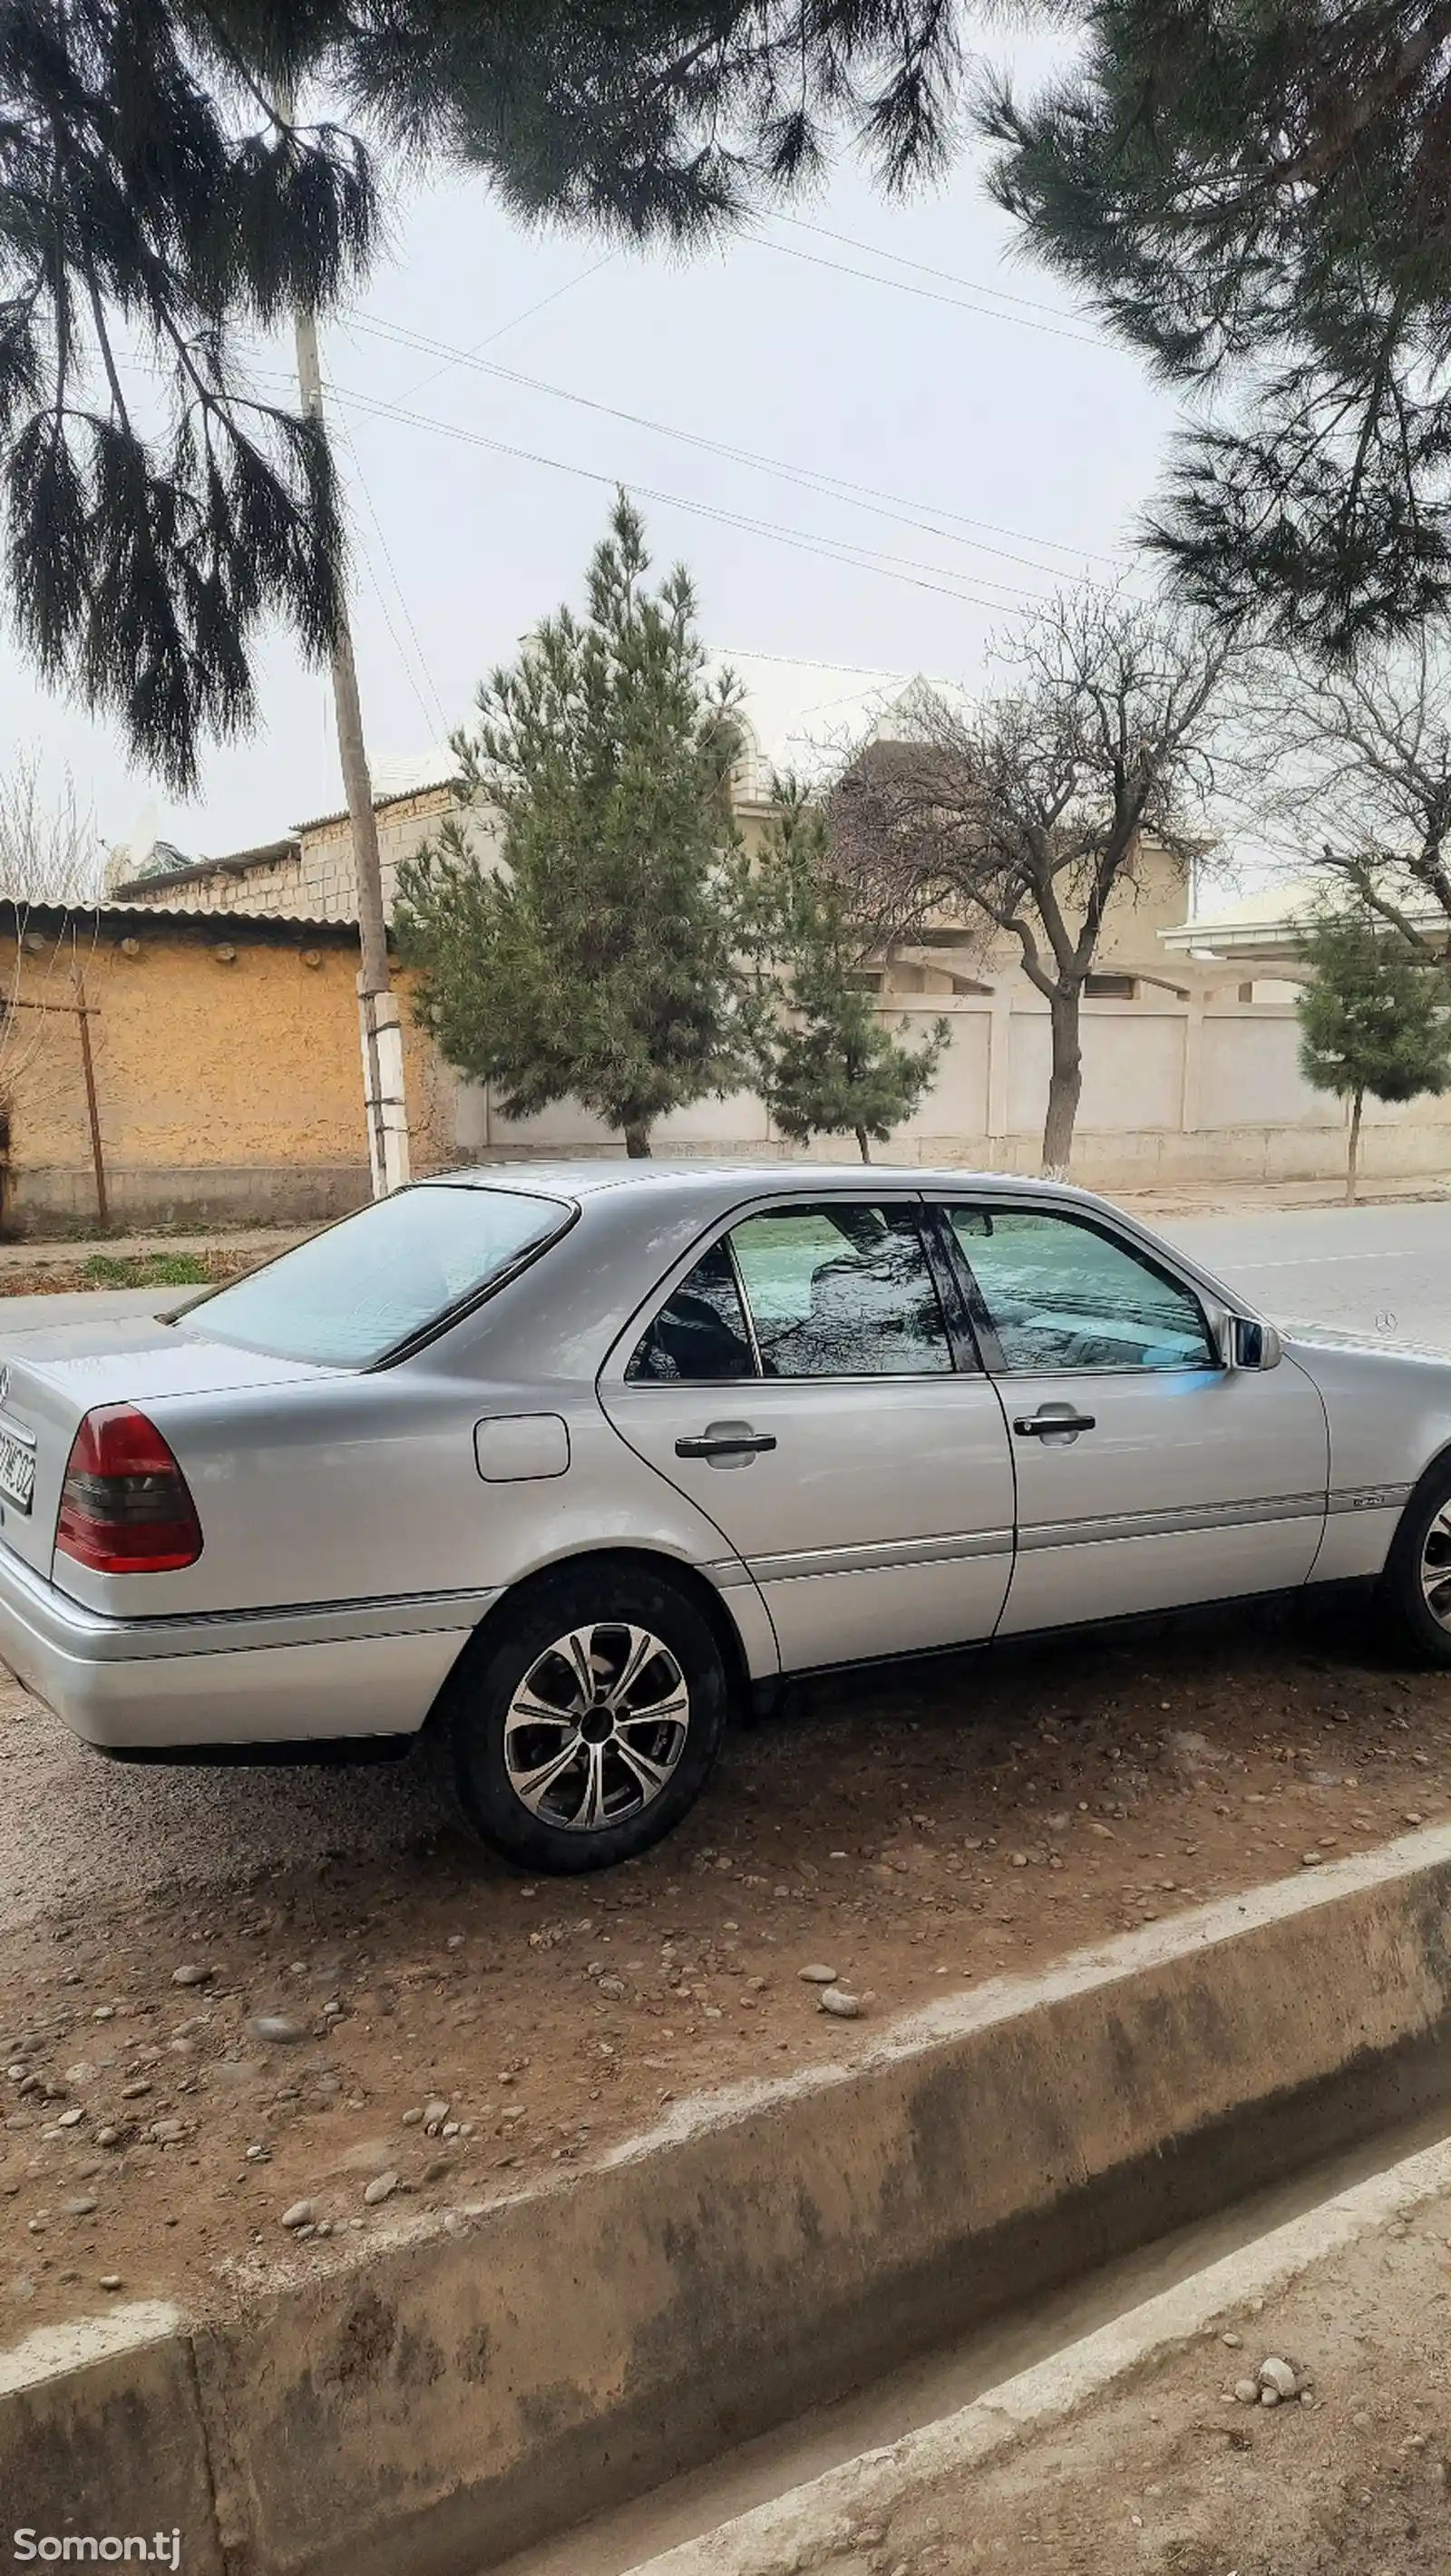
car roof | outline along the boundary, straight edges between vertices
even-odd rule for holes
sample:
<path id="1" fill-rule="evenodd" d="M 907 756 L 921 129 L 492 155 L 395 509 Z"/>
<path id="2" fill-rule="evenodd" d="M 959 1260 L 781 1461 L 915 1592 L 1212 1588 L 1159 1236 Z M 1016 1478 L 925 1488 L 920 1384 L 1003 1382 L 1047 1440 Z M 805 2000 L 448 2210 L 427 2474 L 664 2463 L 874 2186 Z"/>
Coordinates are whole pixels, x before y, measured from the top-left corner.
<path id="1" fill-rule="evenodd" d="M 821 1163 L 801 1159 L 758 1163 L 679 1156 L 629 1160 L 608 1158 L 547 1161 L 498 1160 L 429 1176 L 429 1182 L 461 1187 L 497 1187 L 581 1199 L 607 1192 L 669 1188 L 678 1193 L 714 1202 L 725 1188 L 730 1194 L 798 1194 L 805 1188 L 826 1195 L 849 1191 L 856 1196 L 878 1187 L 963 1191 L 1002 1188 L 1052 1196 L 1088 1196 L 1063 1185 L 1027 1176 L 863 1162 Z"/>

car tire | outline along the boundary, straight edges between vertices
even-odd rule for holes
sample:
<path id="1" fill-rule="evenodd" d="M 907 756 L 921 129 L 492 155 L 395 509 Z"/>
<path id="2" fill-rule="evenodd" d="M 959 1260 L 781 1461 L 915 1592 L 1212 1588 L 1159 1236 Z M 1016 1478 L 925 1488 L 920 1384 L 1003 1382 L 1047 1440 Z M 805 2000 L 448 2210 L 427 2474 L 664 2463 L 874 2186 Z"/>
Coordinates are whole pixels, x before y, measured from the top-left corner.
<path id="1" fill-rule="evenodd" d="M 1404 1512 L 1387 1561 L 1381 1587 L 1383 1610 L 1394 1641 L 1421 1661 L 1451 1666 L 1451 1458 L 1442 1458 L 1422 1478 Z"/>
<path id="2" fill-rule="evenodd" d="M 459 1671 L 452 1696 L 450 1731 L 457 1792 L 467 1820 L 480 1837 L 528 1872 L 573 1874 L 616 1865 L 646 1851 L 678 1824 L 700 1796 L 716 1759 L 726 1718 L 729 1685 L 721 1649 L 707 1617 L 683 1585 L 648 1569 L 601 1560 L 555 1573 L 532 1586 L 487 1625 Z"/>

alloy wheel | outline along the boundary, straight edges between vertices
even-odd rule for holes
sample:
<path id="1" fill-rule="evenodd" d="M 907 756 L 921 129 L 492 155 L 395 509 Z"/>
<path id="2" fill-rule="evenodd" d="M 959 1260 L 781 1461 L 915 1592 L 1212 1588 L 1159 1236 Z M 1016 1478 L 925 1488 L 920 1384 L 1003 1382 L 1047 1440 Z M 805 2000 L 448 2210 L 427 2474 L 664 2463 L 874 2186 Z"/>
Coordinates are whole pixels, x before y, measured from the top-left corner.
<path id="1" fill-rule="evenodd" d="M 588 1833 L 626 1821 L 654 1803 L 673 1777 L 684 1751 L 690 1724 L 690 1693 L 679 1662 L 669 1648 L 647 1628 L 620 1621 L 594 1623 L 569 1630 L 535 1659 L 510 1700 L 504 1728 L 504 1760 L 509 1783 L 520 1802 L 542 1821 L 559 1829 Z"/>
<path id="2" fill-rule="evenodd" d="M 1435 1515 L 1423 1543 L 1421 1558 L 1421 1581 L 1424 1598 L 1431 1615 L 1441 1627 L 1451 1630 L 1451 1502 L 1446 1502 Z"/>

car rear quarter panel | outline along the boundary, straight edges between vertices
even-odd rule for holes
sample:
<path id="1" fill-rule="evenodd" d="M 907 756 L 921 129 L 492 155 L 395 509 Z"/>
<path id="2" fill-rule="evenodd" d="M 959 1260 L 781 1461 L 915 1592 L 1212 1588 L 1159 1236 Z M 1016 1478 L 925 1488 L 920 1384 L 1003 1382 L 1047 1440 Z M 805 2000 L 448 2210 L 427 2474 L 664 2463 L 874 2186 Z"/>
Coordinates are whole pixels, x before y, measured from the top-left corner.
<path id="1" fill-rule="evenodd" d="M 195 1497 L 205 1543 L 198 1564 L 172 1574 L 109 1578 L 61 1561 L 56 1568 L 73 1597 L 117 1617 L 209 1614 L 459 1593 L 512 1584 L 585 1548 L 637 1547 L 716 1572 L 727 1588 L 743 1574 L 714 1523 L 635 1456 L 603 1417 L 592 1387 L 487 1382 L 404 1367 L 377 1375 L 206 1398 L 183 1396 L 153 1400 L 147 1409 L 172 1446 Z M 544 1413 L 564 1419 L 570 1460 L 565 1472 L 488 1482 L 479 1470 L 474 1439 L 480 1422 Z M 759 1634 L 745 1639 L 752 1670 L 773 1668 L 765 1640 Z M 738 1625 L 753 1625 L 743 1601 Z"/>

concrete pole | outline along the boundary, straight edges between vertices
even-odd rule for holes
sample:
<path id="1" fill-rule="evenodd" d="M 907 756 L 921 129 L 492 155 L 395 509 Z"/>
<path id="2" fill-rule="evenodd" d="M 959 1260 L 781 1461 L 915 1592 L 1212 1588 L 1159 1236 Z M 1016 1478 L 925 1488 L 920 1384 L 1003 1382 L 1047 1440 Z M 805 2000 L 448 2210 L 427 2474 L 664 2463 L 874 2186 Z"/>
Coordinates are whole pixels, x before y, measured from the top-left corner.
<path id="1" fill-rule="evenodd" d="M 354 857 L 361 955 L 358 983 L 365 1101 L 373 1191 L 378 1199 L 409 1180 L 411 1167 L 401 1031 L 397 1000 L 391 988 L 379 846 L 350 628 L 345 605 L 331 660 L 336 728 Z M 295 328 L 298 373 L 304 412 L 321 423 L 324 415 L 316 317 L 299 311 Z"/>

